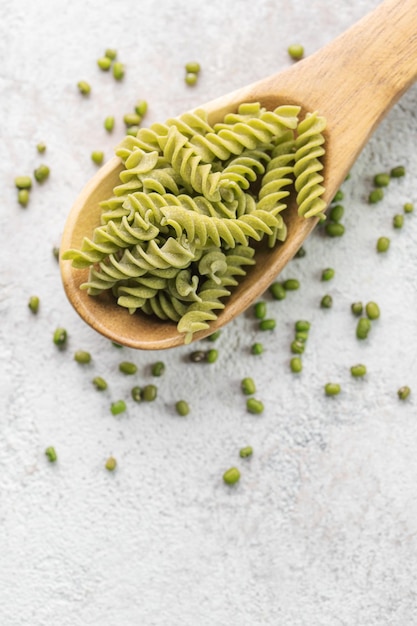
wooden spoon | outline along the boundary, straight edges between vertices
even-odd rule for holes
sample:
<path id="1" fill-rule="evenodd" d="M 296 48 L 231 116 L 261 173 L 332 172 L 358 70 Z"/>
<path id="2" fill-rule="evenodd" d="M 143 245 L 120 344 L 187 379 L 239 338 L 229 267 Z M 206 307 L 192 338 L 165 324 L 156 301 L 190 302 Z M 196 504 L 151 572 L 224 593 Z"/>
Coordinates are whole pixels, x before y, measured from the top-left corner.
<path id="1" fill-rule="evenodd" d="M 304 112 L 316 111 L 327 119 L 324 171 L 325 201 L 329 203 L 345 178 L 355 160 L 379 122 L 417 77 L 417 0 L 386 0 L 351 28 L 316 53 L 279 73 L 223 96 L 202 106 L 208 113 L 211 124 L 221 121 L 228 112 L 235 111 L 241 102 L 259 102 L 269 110 L 283 104 L 298 104 Z M 111 294 L 93 298 L 79 288 L 86 281 L 88 270 L 72 269 L 71 261 L 60 260 L 63 284 L 68 298 L 81 317 L 96 330 L 115 342 L 138 349 L 164 349 L 184 344 L 184 335 L 177 332 L 175 323 L 162 321 L 140 313 L 131 315 L 116 303 Z M 288 240 L 272 249 L 260 248 L 256 254 L 256 265 L 252 266 L 226 302 L 225 308 L 207 330 L 195 334 L 194 339 L 201 339 L 227 323 L 242 312 L 262 294 L 294 255 L 314 228 L 318 220 L 299 218 L 295 206 L 291 206 L 284 212 L 288 229 Z M 122 169 L 121 161 L 115 157 L 102 167 L 80 194 L 68 216 L 61 243 L 61 251 L 80 247 L 83 237 L 91 235 L 100 218 L 99 202 L 113 195 L 112 190 L 119 182 L 119 174 Z"/>

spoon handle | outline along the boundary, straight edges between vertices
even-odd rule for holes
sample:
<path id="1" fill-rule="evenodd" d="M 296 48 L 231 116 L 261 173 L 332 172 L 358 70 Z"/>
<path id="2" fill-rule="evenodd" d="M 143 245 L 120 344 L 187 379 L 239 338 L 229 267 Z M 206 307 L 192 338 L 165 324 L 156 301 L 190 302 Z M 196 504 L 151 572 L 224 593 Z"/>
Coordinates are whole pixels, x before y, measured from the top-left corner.
<path id="1" fill-rule="evenodd" d="M 316 109 L 327 118 L 328 138 L 326 161 L 326 186 L 333 191 L 341 175 L 346 174 L 379 122 L 417 78 L 417 0 L 385 0 L 374 10 L 326 46 L 286 72 L 291 81 L 291 91 L 309 110 Z M 276 77 L 276 89 L 286 91 L 284 73 Z"/>

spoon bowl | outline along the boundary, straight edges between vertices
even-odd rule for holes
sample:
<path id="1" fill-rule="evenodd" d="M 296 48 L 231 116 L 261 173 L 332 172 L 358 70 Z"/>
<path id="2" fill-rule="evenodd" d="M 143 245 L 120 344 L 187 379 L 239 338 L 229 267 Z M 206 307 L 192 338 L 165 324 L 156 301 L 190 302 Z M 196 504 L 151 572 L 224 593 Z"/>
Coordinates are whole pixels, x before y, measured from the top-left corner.
<path id="1" fill-rule="evenodd" d="M 329 204 L 364 146 L 379 123 L 417 77 L 417 13 L 414 0 L 386 0 L 373 11 L 321 50 L 285 70 L 198 107 L 206 110 L 210 124 L 221 122 L 226 114 L 235 111 L 242 102 L 257 102 L 271 111 L 282 104 L 297 104 L 303 113 L 315 111 L 326 118 L 324 169 L 324 201 Z M 110 293 L 92 297 L 79 288 L 87 279 L 89 271 L 72 268 L 71 261 L 60 258 L 62 280 L 68 299 L 82 318 L 97 331 L 117 343 L 139 349 L 166 349 L 184 344 L 184 335 L 179 333 L 174 322 L 166 322 L 138 312 L 133 315 L 118 305 Z M 203 338 L 226 324 L 250 306 L 268 287 L 296 253 L 317 224 L 317 219 L 300 217 L 294 202 L 290 203 L 284 214 L 288 232 L 286 240 L 272 248 L 258 246 L 256 253 L 256 264 L 247 268 L 247 274 L 233 290 L 223 309 L 207 330 L 194 333 L 193 341 Z M 90 236 L 100 221 L 100 202 L 111 196 L 123 167 L 121 160 L 115 156 L 101 168 L 85 187 L 73 206 L 65 225 L 61 243 L 61 251 L 80 247 L 84 236 Z"/>

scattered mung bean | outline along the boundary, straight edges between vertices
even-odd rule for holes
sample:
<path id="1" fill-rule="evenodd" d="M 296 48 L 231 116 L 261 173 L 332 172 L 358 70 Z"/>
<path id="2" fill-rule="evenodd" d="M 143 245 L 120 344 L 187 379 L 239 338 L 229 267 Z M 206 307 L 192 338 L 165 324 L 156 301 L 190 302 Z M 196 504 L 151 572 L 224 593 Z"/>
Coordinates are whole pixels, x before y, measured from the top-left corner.
<path id="1" fill-rule="evenodd" d="M 237 467 L 232 467 L 224 472 L 223 476 L 223 480 L 225 484 L 229 485 L 233 485 L 237 483 L 240 479 L 240 472 Z"/>
<path id="2" fill-rule="evenodd" d="M 67 333 L 66 329 L 59 327 L 54 332 L 53 337 L 53 341 L 58 347 L 62 348 L 66 345 L 68 336 Z"/>
<path id="3" fill-rule="evenodd" d="M 105 464 L 105 469 L 111 472 L 115 470 L 117 466 L 117 462 L 115 458 L 111 456 L 111 457 L 108 458 Z"/>
<path id="4" fill-rule="evenodd" d="M 380 309 L 377 303 L 372 301 L 366 304 L 365 309 L 367 316 L 370 320 L 374 320 L 379 318 L 380 316 Z"/>
<path id="5" fill-rule="evenodd" d="M 39 183 L 43 183 L 49 176 L 50 172 L 50 168 L 46 165 L 44 164 L 40 164 L 34 171 L 34 176 L 35 180 Z"/>
<path id="6" fill-rule="evenodd" d="M 28 306 L 32 313 L 36 314 L 37 313 L 38 313 L 39 308 L 40 300 L 38 296 L 31 296 L 29 299 Z"/>
<path id="7" fill-rule="evenodd" d="M 47 458 L 50 463 L 53 463 L 57 461 L 57 454 L 55 448 L 52 446 L 46 447 L 45 454 Z"/>
<path id="8" fill-rule="evenodd" d="M 354 377 L 362 377 L 366 375 L 367 371 L 367 369 L 365 365 L 361 364 L 356 364 L 350 368 L 351 374 Z"/>
<path id="9" fill-rule="evenodd" d="M 290 368 L 293 373 L 300 373 L 302 370 L 302 361 L 300 357 L 292 357 L 290 361 Z"/>
<path id="10" fill-rule="evenodd" d="M 175 407 L 177 414 L 181 416 L 185 416 L 189 414 L 190 410 L 190 408 L 188 404 L 185 400 L 180 400 L 176 402 Z"/>
<path id="11" fill-rule="evenodd" d="M 135 363 L 127 361 L 123 361 L 119 363 L 119 371 L 127 375 L 132 375 L 136 374 L 137 370 L 137 366 Z"/>
<path id="12" fill-rule="evenodd" d="M 105 56 L 98 59 L 97 60 L 97 64 L 99 68 L 103 71 L 109 71 L 110 67 L 111 67 L 112 61 L 109 57 Z"/>
<path id="13" fill-rule="evenodd" d="M 351 309 L 352 313 L 356 316 L 358 316 L 362 315 L 363 310 L 363 306 L 362 302 L 358 301 L 351 304 Z"/>
<path id="14" fill-rule="evenodd" d="M 254 304 L 254 314 L 255 318 L 260 319 L 264 319 L 266 316 L 267 309 L 266 302 L 264 301 L 260 301 Z"/>
<path id="15" fill-rule="evenodd" d="M 142 388 L 142 399 L 145 401 L 150 402 L 155 400 L 157 396 L 157 388 L 154 384 L 149 384 Z"/>
<path id="16" fill-rule="evenodd" d="M 382 188 L 380 187 L 374 189 L 369 193 L 368 198 L 368 202 L 371 204 L 375 204 L 381 201 L 383 201 L 382 200 L 384 196 L 384 192 Z"/>
<path id="17" fill-rule="evenodd" d="M 338 237 L 342 236 L 345 232 L 345 228 L 343 224 L 336 222 L 329 222 L 325 224 L 325 232 L 328 236 L 333 237 Z"/>
<path id="18" fill-rule="evenodd" d="M 260 355 L 264 352 L 264 348 L 262 343 L 258 342 L 255 342 L 251 347 L 251 354 L 256 355 Z"/>
<path id="19" fill-rule="evenodd" d="M 246 404 L 248 412 L 252 413 L 253 414 L 261 414 L 264 410 L 264 406 L 262 402 L 252 397 L 251 397 L 247 399 Z"/>
<path id="20" fill-rule="evenodd" d="M 376 248 L 378 253 L 384 253 L 389 249 L 390 245 L 390 240 L 388 237 L 382 236 L 380 237 L 379 237 L 377 241 Z"/>
<path id="21" fill-rule="evenodd" d="M 325 383 L 324 390 L 326 395 L 329 396 L 333 396 L 338 395 L 341 391 L 341 387 L 339 383 L 336 383 L 330 382 L 326 384 Z"/>
<path id="22" fill-rule="evenodd" d="M 295 43 L 290 45 L 289 44 L 287 51 L 292 60 L 297 60 L 295 61 L 302 59 L 304 55 L 304 47 L 300 44 Z"/>
<path id="23" fill-rule="evenodd" d="M 114 62 L 112 69 L 113 75 L 113 76 L 117 81 L 121 81 L 124 77 L 125 73 L 125 69 L 124 65 L 120 62 Z"/>
<path id="24" fill-rule="evenodd" d="M 21 176 L 17 176 L 14 181 L 17 188 L 18 189 L 24 189 L 28 190 L 31 189 L 32 185 L 32 180 L 30 176 L 27 176 L 23 175 Z"/>
<path id="25" fill-rule="evenodd" d="M 93 151 L 91 154 L 91 159 L 96 165 L 100 165 L 103 163 L 104 157 L 104 152 L 102 151 Z"/>
<path id="26" fill-rule="evenodd" d="M 77 85 L 79 91 L 82 95 L 87 96 L 89 95 L 91 91 L 91 87 L 89 83 L 86 81 L 82 80 L 78 82 Z"/>
<path id="27" fill-rule="evenodd" d="M 218 350 L 216 349 L 211 349 L 207 351 L 206 355 L 206 359 L 207 363 L 213 363 L 217 361 L 218 357 Z"/>
<path id="28" fill-rule="evenodd" d="M 22 207 L 26 207 L 28 205 L 30 197 L 29 190 L 27 189 L 20 189 L 18 190 L 18 194 L 17 196 L 18 202 Z"/>
<path id="29" fill-rule="evenodd" d="M 333 299 L 331 295 L 329 294 L 325 294 L 322 298 L 320 302 L 321 309 L 322 308 L 328 309 L 333 307 Z"/>
<path id="30" fill-rule="evenodd" d="M 92 381 L 93 385 L 95 386 L 98 391 L 103 391 L 107 389 L 108 387 L 108 385 L 104 378 L 100 377 L 101 376 L 96 376 Z"/>
<path id="31" fill-rule="evenodd" d="M 242 392 L 246 395 L 252 395 L 257 392 L 256 391 L 256 386 L 254 380 L 250 377 L 246 377 L 242 379 L 241 384 L 241 388 Z"/>
<path id="32" fill-rule="evenodd" d="M 104 123 L 104 127 L 106 131 L 110 133 L 111 132 L 113 131 L 115 123 L 115 119 L 114 116 L 109 116 L 105 118 Z"/>
<path id="33" fill-rule="evenodd" d="M 360 317 L 357 323 L 356 330 L 356 335 L 358 339 L 366 339 L 371 329 L 371 321 L 366 317 Z"/>
<path id="34" fill-rule="evenodd" d="M 397 393 L 400 400 L 404 400 L 408 398 L 411 392 L 411 390 L 409 386 L 405 385 L 400 388 Z"/>
<path id="35" fill-rule="evenodd" d="M 405 167 L 400 165 L 391 169 L 390 174 L 391 177 L 393 178 L 397 178 L 405 176 L 406 172 Z"/>
<path id="36" fill-rule="evenodd" d="M 397 214 L 393 216 L 393 227 L 397 229 L 401 229 L 403 226 L 404 222 L 404 218 L 403 214 Z"/>
<path id="37" fill-rule="evenodd" d="M 88 364 L 90 363 L 92 359 L 91 354 L 87 351 L 81 350 L 77 350 L 74 355 L 74 359 L 77 363 L 82 364 Z"/>
<path id="38" fill-rule="evenodd" d="M 283 282 L 283 286 L 286 291 L 291 291 L 298 290 L 300 286 L 300 283 L 298 279 L 290 278 L 288 279 L 287 279 Z"/>
<path id="39" fill-rule="evenodd" d="M 141 387 L 137 386 L 134 386 L 131 390 L 131 395 L 132 399 L 136 402 L 141 402 L 142 400 L 142 391 Z"/>
<path id="40" fill-rule="evenodd" d="M 120 414 L 126 411 L 127 407 L 125 401 L 123 400 L 117 400 L 119 401 L 112 402 L 110 407 L 111 413 L 115 416 Z"/>
<path id="41" fill-rule="evenodd" d="M 253 450 L 252 446 L 245 446 L 239 450 L 239 456 L 242 458 L 247 458 L 253 455 Z"/>
<path id="42" fill-rule="evenodd" d="M 282 284 L 278 282 L 273 282 L 270 286 L 268 290 L 272 297 L 276 300 L 282 300 L 286 298 L 286 290 Z"/>
<path id="43" fill-rule="evenodd" d="M 374 176 L 373 182 L 376 187 L 385 187 L 389 185 L 390 181 L 390 175 L 387 173 L 379 173 Z"/>
<path id="44" fill-rule="evenodd" d="M 343 218 L 344 212 L 344 206 L 340 204 L 336 204 L 335 206 L 331 207 L 329 214 L 329 219 L 334 222 L 341 222 L 339 221 Z"/>
<path id="45" fill-rule="evenodd" d="M 165 366 L 164 362 L 160 361 L 157 361 L 152 365 L 151 370 L 152 375 L 158 377 L 162 375 L 165 371 Z"/>
<path id="46" fill-rule="evenodd" d="M 321 278 L 322 281 L 327 281 L 331 280 L 334 276 L 335 274 L 335 270 L 332 268 L 327 268 L 322 271 Z"/>
<path id="47" fill-rule="evenodd" d="M 259 329 L 262 331 L 267 331 L 274 330 L 276 326 L 276 320 L 274 319 L 261 319 L 259 323 Z"/>
<path id="48" fill-rule="evenodd" d="M 403 205 L 403 209 L 404 213 L 411 213 L 414 211 L 414 207 L 413 203 L 409 202 L 408 202 Z"/>

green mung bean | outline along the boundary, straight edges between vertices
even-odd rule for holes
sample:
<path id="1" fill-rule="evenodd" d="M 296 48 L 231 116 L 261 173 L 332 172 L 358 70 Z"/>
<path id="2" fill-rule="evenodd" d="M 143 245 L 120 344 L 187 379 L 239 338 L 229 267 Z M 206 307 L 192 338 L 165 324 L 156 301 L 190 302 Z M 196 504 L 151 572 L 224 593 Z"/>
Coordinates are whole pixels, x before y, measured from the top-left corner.
<path id="1" fill-rule="evenodd" d="M 309 321 L 305 320 L 297 320 L 295 323 L 295 331 L 298 332 L 304 332 L 309 331 L 311 327 L 311 323 Z"/>
<path id="2" fill-rule="evenodd" d="M 150 402 L 155 400 L 157 396 L 157 388 L 155 385 L 149 384 L 144 387 L 143 386 L 142 395 L 142 399 L 145 401 Z"/>
<path id="3" fill-rule="evenodd" d="M 86 96 L 90 94 L 91 90 L 91 86 L 90 85 L 87 81 L 82 80 L 77 83 L 77 85 L 78 89 L 81 94 Z"/>
<path id="4" fill-rule="evenodd" d="M 46 150 L 46 144 L 43 142 L 39 142 L 36 147 L 39 154 L 43 154 Z"/>
<path id="5" fill-rule="evenodd" d="M 350 368 L 351 374 L 354 377 L 362 377 L 366 375 L 367 371 L 367 369 L 365 365 L 361 364 L 356 364 Z"/>
<path id="6" fill-rule="evenodd" d="M 206 359 L 207 363 L 213 363 L 217 361 L 218 357 L 218 350 L 216 349 L 211 349 L 207 351 L 206 355 Z"/>
<path id="7" fill-rule="evenodd" d="M 333 307 L 333 299 L 331 295 L 329 294 L 325 294 L 322 298 L 320 302 L 321 309 L 322 308 L 328 309 Z"/>
<path id="8" fill-rule="evenodd" d="M 96 165 L 100 165 L 103 163 L 104 157 L 104 152 L 102 151 L 93 151 L 91 154 L 91 159 Z"/>
<path id="9" fill-rule="evenodd" d="M 273 282 L 275 283 L 271 284 L 268 290 L 272 297 L 276 300 L 282 300 L 286 298 L 286 291 L 283 285 L 284 284 L 282 284 L 278 282 Z"/>
<path id="10" fill-rule="evenodd" d="M 112 61 L 109 57 L 105 56 L 98 59 L 97 60 L 97 64 L 99 68 L 103 71 L 107 71 L 111 68 Z"/>
<path id="11" fill-rule="evenodd" d="M 137 370 L 137 365 L 132 362 L 127 361 L 123 361 L 119 363 L 119 371 L 127 375 L 132 375 L 136 374 Z"/>
<path id="12" fill-rule="evenodd" d="M 110 407 L 111 413 L 115 416 L 120 414 L 126 411 L 127 406 L 124 400 L 117 400 L 119 401 L 112 402 Z"/>
<path id="13" fill-rule="evenodd" d="M 257 392 L 256 391 L 256 386 L 254 380 L 250 377 L 246 377 L 242 379 L 241 384 L 241 388 L 242 392 L 246 395 L 252 395 Z"/>
<path id="14" fill-rule="evenodd" d="M 59 327 L 54 332 L 53 337 L 53 341 L 57 346 L 61 348 L 65 346 L 67 342 L 68 335 L 66 329 Z"/>
<path id="15" fill-rule="evenodd" d="M 374 176 L 373 182 L 376 187 L 386 187 L 389 185 L 390 181 L 390 175 L 387 173 L 379 173 Z"/>
<path id="16" fill-rule="evenodd" d="M 368 203 L 373 204 L 375 204 L 381 201 L 384 197 L 384 192 L 382 188 L 379 187 L 374 189 L 369 193 L 368 198 Z"/>
<path id="17" fill-rule="evenodd" d="M 34 313 L 34 314 L 38 313 L 40 302 L 40 300 L 38 296 L 31 296 L 29 299 L 28 306 L 32 313 Z"/>
<path id="18" fill-rule="evenodd" d="M 397 214 L 393 216 L 393 227 L 397 229 L 401 229 L 403 227 L 404 221 L 404 215 L 402 214 Z"/>
<path id="19" fill-rule="evenodd" d="M 283 286 L 286 291 L 291 291 L 298 290 L 300 286 L 300 283 L 298 279 L 290 278 L 291 279 L 287 279 L 283 282 Z"/>
<path id="20" fill-rule="evenodd" d="M 295 61 L 302 59 L 304 55 L 304 47 L 300 44 L 295 43 L 288 46 L 287 51 L 292 60 L 297 60 Z"/>
<path id="21" fill-rule="evenodd" d="M 114 62 L 112 69 L 113 75 L 113 76 L 117 81 L 121 81 L 124 77 L 125 73 L 125 69 L 124 65 L 120 62 Z"/>
<path id="22" fill-rule="evenodd" d="M 336 222 L 329 222 L 325 224 L 325 232 L 328 236 L 333 237 L 338 237 L 342 236 L 345 232 L 345 228 L 343 224 Z"/>
<path id="23" fill-rule="evenodd" d="M 141 402 L 142 400 L 142 391 L 141 387 L 137 386 L 134 386 L 131 390 L 131 395 L 132 399 L 136 402 Z"/>
<path id="24" fill-rule="evenodd" d="M 339 221 L 343 218 L 344 212 L 344 206 L 340 204 L 337 204 L 330 209 L 329 215 L 329 219 L 334 222 L 341 222 Z"/>
<path id="25" fill-rule="evenodd" d="M 200 72 L 201 68 L 200 64 L 198 62 L 194 61 L 190 61 L 185 64 L 185 71 L 197 74 Z"/>
<path id="26" fill-rule="evenodd" d="M 266 316 L 267 309 L 266 302 L 264 301 L 260 301 L 254 304 L 254 314 L 255 318 L 260 319 L 264 319 Z"/>
<path id="27" fill-rule="evenodd" d="M 192 86 L 196 84 L 198 79 L 198 74 L 197 74 L 193 72 L 187 72 L 185 78 L 185 83 L 190 86 Z"/>
<path id="28" fill-rule="evenodd" d="M 26 207 L 28 205 L 30 197 L 30 194 L 28 189 L 20 189 L 18 190 L 18 194 L 17 196 L 18 202 L 22 207 Z"/>
<path id="29" fill-rule="evenodd" d="M 411 390 L 409 386 L 405 385 L 400 388 L 397 393 L 400 400 L 404 400 L 408 398 L 411 392 Z"/>
<path id="30" fill-rule="evenodd" d="M 331 280 L 334 276 L 335 274 L 335 270 L 332 268 L 327 268 L 322 271 L 321 278 L 322 281 L 327 281 Z"/>
<path id="31" fill-rule="evenodd" d="M 334 196 L 332 200 L 332 203 L 337 203 L 343 200 L 344 198 L 344 192 L 340 189 L 339 189 Z"/>
<path id="32" fill-rule="evenodd" d="M 378 304 L 372 301 L 366 304 L 365 309 L 367 316 L 370 320 L 374 320 L 379 318 L 380 316 L 380 310 Z"/>
<path id="33" fill-rule="evenodd" d="M 115 470 L 117 466 L 117 462 L 115 458 L 113 457 L 109 457 L 106 462 L 105 465 L 105 469 L 111 472 Z"/>
<path id="34" fill-rule="evenodd" d="M 362 302 L 358 301 L 351 304 L 351 309 L 352 313 L 356 316 L 358 316 L 362 315 L 363 310 L 363 306 Z"/>
<path id="35" fill-rule="evenodd" d="M 176 402 L 175 407 L 177 414 L 181 416 L 185 416 L 189 414 L 190 410 L 190 408 L 188 404 L 185 400 L 180 400 Z"/>
<path id="36" fill-rule="evenodd" d="M 360 317 L 357 323 L 356 330 L 356 335 L 358 339 L 366 339 L 371 329 L 371 321 L 366 317 Z"/>
<path id="37" fill-rule="evenodd" d="M 259 329 L 262 331 L 267 331 L 274 330 L 276 326 L 276 320 L 272 319 L 261 319 L 259 323 Z"/>
<path id="38" fill-rule="evenodd" d="M 378 253 L 384 253 L 389 249 L 390 245 L 390 240 L 388 237 L 382 236 L 378 238 L 376 246 L 376 249 Z"/>
<path id="39" fill-rule="evenodd" d="M 136 113 L 142 118 L 146 113 L 148 108 L 148 104 L 146 100 L 141 100 L 136 103 L 136 104 L 134 108 Z"/>
<path id="40" fill-rule="evenodd" d="M 40 164 L 34 171 L 34 176 L 35 180 L 39 183 L 43 183 L 49 176 L 50 172 L 50 168 L 46 165 L 44 164 Z"/>
<path id="41" fill-rule="evenodd" d="M 55 448 L 52 446 L 46 447 L 45 454 L 47 458 L 50 463 L 53 463 L 57 461 L 57 454 Z"/>
<path id="42" fill-rule="evenodd" d="M 253 448 L 250 446 L 245 446 L 239 450 L 239 456 L 242 458 L 249 458 L 253 453 Z"/>
<path id="43" fill-rule="evenodd" d="M 391 177 L 393 178 L 397 178 L 405 176 L 406 172 L 405 167 L 400 165 L 401 166 L 397 166 L 391 169 L 390 174 Z"/>
<path id="44" fill-rule="evenodd" d="M 93 384 L 98 391 L 103 391 L 107 389 L 108 385 L 104 378 L 100 377 L 101 376 L 96 376 L 92 381 Z"/>
<path id="45" fill-rule="evenodd" d="M 74 360 L 80 364 L 88 364 L 90 363 L 92 359 L 91 354 L 87 351 L 79 350 L 75 352 L 74 356 Z"/>
<path id="46" fill-rule="evenodd" d="M 305 342 L 302 342 L 297 340 L 293 340 L 290 345 L 290 349 L 293 354 L 300 354 L 304 353 L 305 349 Z"/>
<path id="47" fill-rule="evenodd" d="M 113 131 L 115 123 L 115 119 L 114 116 L 109 116 L 105 118 L 104 123 L 104 127 L 106 131 L 110 133 L 111 132 Z"/>
<path id="48" fill-rule="evenodd" d="M 264 351 L 263 343 L 257 342 L 251 346 L 251 354 L 255 355 L 259 355 L 263 353 Z"/>
<path id="49" fill-rule="evenodd" d="M 32 180 L 30 176 L 26 176 L 25 175 L 21 176 L 18 176 L 14 179 L 15 185 L 17 189 L 24 189 L 28 190 L 31 189 L 32 185 Z"/>
<path id="50" fill-rule="evenodd" d="M 105 51 L 105 56 L 111 60 L 114 61 L 117 57 L 117 51 L 118 50 L 114 49 L 107 48 Z"/>
<path id="51" fill-rule="evenodd" d="M 290 368 L 293 373 L 300 373 L 302 370 L 302 361 L 300 357 L 292 357 L 290 361 Z"/>
<path id="52" fill-rule="evenodd" d="M 247 399 L 246 404 L 248 412 L 252 413 L 253 414 L 261 414 L 264 410 L 264 406 L 262 402 L 252 397 L 251 397 Z"/>
<path id="53" fill-rule="evenodd" d="M 409 202 L 408 202 L 403 205 L 403 209 L 404 213 L 411 213 L 414 211 L 414 207 L 413 203 Z"/>
<path id="54" fill-rule="evenodd" d="M 330 382 L 326 384 L 325 383 L 324 390 L 326 395 L 329 396 L 333 396 L 337 395 L 341 392 L 341 388 L 340 384 L 331 382 Z"/>
<path id="55" fill-rule="evenodd" d="M 151 370 L 152 375 L 158 377 L 162 375 L 165 371 L 165 366 L 164 362 L 160 361 L 159 361 L 157 362 L 156 362 L 152 365 Z"/>
<path id="56" fill-rule="evenodd" d="M 240 479 L 240 472 L 236 467 L 232 467 L 224 472 L 223 477 L 223 481 L 228 485 L 233 485 L 237 483 Z"/>

